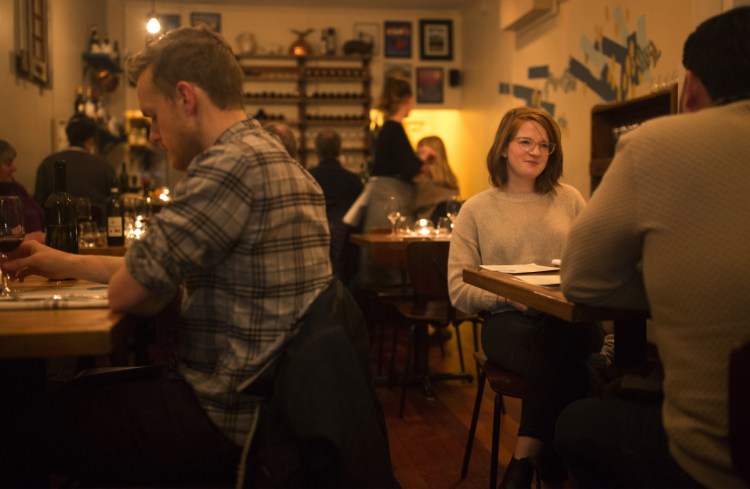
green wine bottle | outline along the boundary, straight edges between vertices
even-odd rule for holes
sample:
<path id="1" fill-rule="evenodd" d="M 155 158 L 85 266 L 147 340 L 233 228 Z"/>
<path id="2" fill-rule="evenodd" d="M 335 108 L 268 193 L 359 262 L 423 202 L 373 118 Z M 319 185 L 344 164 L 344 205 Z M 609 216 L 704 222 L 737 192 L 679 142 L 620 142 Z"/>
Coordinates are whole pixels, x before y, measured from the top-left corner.
<path id="1" fill-rule="evenodd" d="M 117 180 L 113 180 L 110 190 L 110 195 L 106 202 L 107 234 L 107 242 L 108 246 L 124 246 L 124 206 Z"/>
<path id="2" fill-rule="evenodd" d="M 65 252 L 78 253 L 77 211 L 75 202 L 71 195 L 66 191 L 66 161 L 59 160 L 54 163 L 54 191 L 47 199 L 44 205 L 46 244 L 51 247 Z"/>

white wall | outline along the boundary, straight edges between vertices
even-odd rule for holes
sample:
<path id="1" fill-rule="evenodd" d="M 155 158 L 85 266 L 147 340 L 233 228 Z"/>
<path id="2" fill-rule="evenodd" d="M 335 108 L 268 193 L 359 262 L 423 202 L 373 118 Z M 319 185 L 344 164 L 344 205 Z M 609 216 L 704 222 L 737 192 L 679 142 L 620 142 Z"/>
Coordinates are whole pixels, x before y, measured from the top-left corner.
<path id="1" fill-rule="evenodd" d="M 657 64 L 650 66 L 645 80 L 628 91 L 627 98 L 647 94 L 654 82 L 683 78 L 680 57 L 683 40 L 698 22 L 723 10 L 750 2 L 741 0 L 561 0 L 557 16 L 521 34 L 499 30 L 499 0 L 467 0 L 461 12 L 369 9 L 312 8 L 308 9 L 256 7 L 245 4 L 155 2 L 160 13 L 180 13 L 183 26 L 189 22 L 190 12 L 219 12 L 222 16 L 222 32 L 234 46 L 239 32 L 254 32 L 257 44 L 288 46 L 296 37 L 290 29 L 335 27 L 340 44 L 353 35 L 354 22 L 378 23 L 381 54 L 384 20 L 411 20 L 414 32 L 411 65 L 457 68 L 462 72 L 461 88 L 446 87 L 446 105 L 416 109 L 405 123 L 413 141 L 427 134 L 441 135 L 447 143 L 449 158 L 459 178 L 465 199 L 488 186 L 485 159 L 498 123 L 505 110 L 526 103 L 515 96 L 499 93 L 499 83 L 525 86 L 546 91 L 542 99 L 555 106 L 555 116 L 562 127 L 565 152 L 565 180 L 589 195 L 590 108 L 605 101 L 582 83 L 562 84 L 571 56 L 595 72 L 597 67 L 581 47 L 584 37 L 596 42 L 602 35 L 616 40 L 638 28 L 644 20 L 646 36 L 661 52 Z M 15 0 L 0 0 L 0 48 L 5 59 L 0 66 L 0 84 L 4 117 L 0 118 L 0 137 L 9 140 L 19 151 L 17 179 L 32 191 L 36 166 L 52 149 L 52 120 L 70 117 L 75 87 L 82 82 L 82 55 L 92 23 L 105 27 L 112 39 L 119 39 L 124 56 L 141 49 L 145 41 L 143 26 L 152 2 L 143 0 L 50 0 L 50 37 L 53 89 L 43 89 L 15 77 L 13 62 Z M 419 61 L 418 30 L 419 18 L 453 19 L 454 60 L 450 62 Z M 123 79 L 116 93 L 110 97 L 109 105 L 114 114 L 138 107 L 134 92 Z M 384 62 L 403 62 L 397 59 L 384 59 L 380 53 L 373 62 L 373 98 L 379 94 Z M 551 76 L 546 79 L 529 79 L 528 67 L 547 66 Z M 620 24 L 615 21 L 614 14 L 618 7 L 624 18 Z M 314 44 L 319 37 L 312 33 L 308 38 Z"/>
<path id="2" fill-rule="evenodd" d="M 0 49 L 3 61 L 0 67 L 0 92 L 2 96 L 2 116 L 0 120 L 0 138 L 8 141 L 16 148 L 18 155 L 16 162 L 19 169 L 14 177 L 33 194 L 36 170 L 42 159 L 53 151 L 53 120 L 68 119 L 72 114 L 76 87 L 82 83 L 82 61 L 81 54 L 86 48 L 91 26 L 95 24 L 101 26 L 106 25 L 105 4 L 98 0 L 49 0 L 49 30 L 50 62 L 52 85 L 51 89 L 42 89 L 37 85 L 16 77 L 14 60 L 16 11 L 17 4 L 16 0 L 0 0 Z"/>

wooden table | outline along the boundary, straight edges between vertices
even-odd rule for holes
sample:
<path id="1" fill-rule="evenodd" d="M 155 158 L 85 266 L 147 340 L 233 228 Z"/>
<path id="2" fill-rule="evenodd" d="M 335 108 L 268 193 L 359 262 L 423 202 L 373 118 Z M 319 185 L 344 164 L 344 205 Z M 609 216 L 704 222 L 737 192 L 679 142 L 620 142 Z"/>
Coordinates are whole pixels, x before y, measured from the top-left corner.
<path id="1" fill-rule="evenodd" d="M 67 356 L 98 355 L 111 353 L 116 345 L 123 341 L 122 334 L 123 314 L 113 312 L 107 308 L 88 308 L 84 309 L 45 309 L 23 310 L 0 310 L 0 359 L 25 358 L 41 358 Z M 63 288 L 72 284 L 91 283 L 83 281 L 50 281 L 42 277 L 30 276 L 21 284 L 13 283 L 13 289 L 31 290 Z"/>
<path id="2" fill-rule="evenodd" d="M 99 247 L 89 248 L 79 247 L 78 253 L 82 255 L 94 255 L 117 256 L 124 256 L 127 250 L 126 246 L 108 246 L 106 247 Z"/>
<path id="3" fill-rule="evenodd" d="M 132 332 L 133 326 L 125 315 L 113 312 L 107 308 L 88 308 L 84 309 L 54 309 L 0 310 L 0 388 L 4 399 L 0 406 L 0 431 L 3 435 L 3 445 L 0 449 L 0 487 L 22 487 L 44 486 L 48 485 L 39 454 L 39 448 L 29 435 L 39 423 L 38 419 L 46 402 L 46 359 L 56 357 L 69 357 L 105 355 L 127 350 L 127 340 Z M 22 283 L 12 283 L 11 288 L 23 290 L 62 289 L 71 285 L 93 283 L 82 281 L 50 281 L 42 277 L 30 276 Z"/>
<path id="4" fill-rule="evenodd" d="M 593 307 L 571 302 L 564 297 L 559 287 L 551 287 L 535 285 L 519 280 L 512 275 L 476 267 L 463 270 L 464 282 L 526 305 L 531 308 L 573 323 L 600 320 L 613 320 L 615 329 L 615 361 L 618 366 L 629 366 L 645 361 L 647 348 L 646 333 L 646 325 L 647 313 L 640 311 Z"/>

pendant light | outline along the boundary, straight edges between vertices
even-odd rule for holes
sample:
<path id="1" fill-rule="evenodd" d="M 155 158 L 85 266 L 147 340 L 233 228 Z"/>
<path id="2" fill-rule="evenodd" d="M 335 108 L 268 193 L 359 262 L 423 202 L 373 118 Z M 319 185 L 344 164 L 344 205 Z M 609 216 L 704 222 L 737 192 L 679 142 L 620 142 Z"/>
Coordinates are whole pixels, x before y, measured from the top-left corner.
<path id="1" fill-rule="evenodd" d="M 148 20 L 146 25 L 146 29 L 149 34 L 154 35 L 160 32 L 161 28 L 161 25 L 158 18 L 155 7 L 155 0 L 152 0 L 151 5 L 151 10 L 148 16 Z"/>

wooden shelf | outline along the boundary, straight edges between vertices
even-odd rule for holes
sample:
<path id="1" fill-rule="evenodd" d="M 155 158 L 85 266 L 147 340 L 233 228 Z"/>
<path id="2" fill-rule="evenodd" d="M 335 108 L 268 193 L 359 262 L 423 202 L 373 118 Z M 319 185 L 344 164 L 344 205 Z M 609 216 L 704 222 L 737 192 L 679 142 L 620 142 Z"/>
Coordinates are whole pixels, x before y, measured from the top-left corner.
<path id="1" fill-rule="evenodd" d="M 283 122 L 298 129 L 300 149 L 308 147 L 313 134 L 309 131 L 323 127 L 361 127 L 361 150 L 352 151 L 362 154 L 364 166 L 369 163 L 369 154 L 371 145 L 370 124 L 371 91 L 370 56 L 317 56 L 265 55 L 261 56 L 239 55 L 238 58 L 245 74 L 245 105 L 254 107 L 273 106 L 296 106 L 296 122 L 290 122 L 289 114 L 285 112 Z M 280 93 L 292 92 L 301 96 L 289 97 L 271 97 L 266 94 L 277 90 L 262 87 L 267 83 L 274 87 L 284 83 L 294 83 L 294 89 L 282 89 Z M 300 152 L 300 163 L 305 167 L 310 151 L 304 150 Z M 341 113 L 349 110 L 345 107 L 352 107 L 351 113 Z M 321 119 L 321 115 L 332 118 Z M 323 115 L 317 112 L 323 108 Z M 329 95 L 322 98 L 319 94 Z M 356 83 L 357 89 L 351 89 Z M 316 111 L 309 111 L 313 106 Z"/>
<path id="2" fill-rule="evenodd" d="M 612 160 L 619 137 L 626 132 L 636 129 L 639 125 L 648 120 L 657 117 L 677 113 L 677 84 L 665 89 L 640 97 L 614 104 L 603 104 L 594 106 L 591 111 L 591 156 L 589 172 L 591 177 L 591 193 L 596 189 Z"/>

